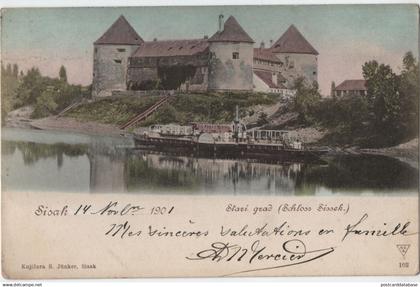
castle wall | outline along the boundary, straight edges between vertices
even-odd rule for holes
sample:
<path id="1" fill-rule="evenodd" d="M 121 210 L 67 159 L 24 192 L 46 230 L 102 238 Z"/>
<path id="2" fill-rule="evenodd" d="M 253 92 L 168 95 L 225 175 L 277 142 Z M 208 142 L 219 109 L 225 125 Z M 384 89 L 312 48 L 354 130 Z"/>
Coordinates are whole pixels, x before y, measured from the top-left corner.
<path id="1" fill-rule="evenodd" d="M 317 61 L 317 55 L 305 54 L 281 53 L 277 53 L 276 56 L 284 63 L 283 67 L 282 74 L 287 80 L 286 85 L 288 88 L 292 88 L 294 84 L 295 79 L 302 76 L 306 79 L 307 84 L 312 84 L 313 82 L 318 80 Z"/>
<path id="2" fill-rule="evenodd" d="M 253 74 L 252 70 L 253 64 L 253 45 L 249 43 L 212 42 L 209 47 L 211 55 L 209 61 L 208 90 L 237 91 L 251 91 L 253 88 Z M 234 53 L 238 53 L 239 58 L 235 59 Z"/>
<path id="3" fill-rule="evenodd" d="M 166 74 L 163 76 L 167 78 L 180 75 L 174 75 L 180 72 L 184 67 L 187 69 L 191 68 L 196 70 L 190 75 L 189 79 L 182 83 L 180 88 L 197 91 L 207 90 L 208 78 L 208 52 L 202 54 L 190 56 L 179 56 L 157 57 L 133 57 L 129 59 L 128 73 L 127 77 L 130 88 L 138 87 L 148 81 L 155 81 L 160 80 L 163 84 L 165 80 L 160 78 L 163 70 L 167 69 Z M 175 69 L 171 72 L 167 70 L 171 68 L 179 68 L 179 70 Z"/>
<path id="4" fill-rule="evenodd" d="M 94 98 L 95 97 L 111 96 L 112 90 L 126 90 L 126 78 L 129 56 L 140 46 L 134 45 L 94 45 L 93 85 L 92 88 Z"/>
<path id="5" fill-rule="evenodd" d="M 134 88 L 134 85 L 138 85 L 145 82 L 152 81 L 154 82 L 158 80 L 158 72 L 157 67 L 133 67 L 129 66 L 127 75 L 129 88 L 130 89 Z"/>
<path id="6" fill-rule="evenodd" d="M 208 68 L 209 67 L 206 66 L 202 67 L 198 67 L 194 76 L 188 84 L 188 88 L 186 87 L 184 88 L 189 90 L 190 91 L 206 91 L 208 88 Z"/>

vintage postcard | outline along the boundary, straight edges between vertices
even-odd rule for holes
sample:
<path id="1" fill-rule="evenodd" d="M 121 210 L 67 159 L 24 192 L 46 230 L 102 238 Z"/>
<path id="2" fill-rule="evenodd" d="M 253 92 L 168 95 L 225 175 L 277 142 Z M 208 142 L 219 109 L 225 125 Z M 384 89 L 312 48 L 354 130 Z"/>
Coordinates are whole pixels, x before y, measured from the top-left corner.
<path id="1" fill-rule="evenodd" d="M 419 63 L 419 8 L 415 5 L 392 5 L 212 6 L 73 8 L 6 8 L 1 11 L 1 183 L 2 272 L 6 279 L 270 276 L 413 275 L 419 273 Z"/>

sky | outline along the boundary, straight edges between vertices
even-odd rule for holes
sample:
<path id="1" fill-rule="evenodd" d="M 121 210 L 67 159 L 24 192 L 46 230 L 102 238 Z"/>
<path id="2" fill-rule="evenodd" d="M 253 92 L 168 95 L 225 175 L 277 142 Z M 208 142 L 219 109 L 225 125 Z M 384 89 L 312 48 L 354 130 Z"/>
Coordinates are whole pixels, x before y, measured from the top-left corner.
<path id="1" fill-rule="evenodd" d="M 232 14 L 244 29 L 255 41 L 254 47 L 258 47 L 261 40 L 268 44 L 271 39 L 275 41 L 283 34 L 290 25 L 294 24 L 318 52 L 318 80 L 323 94 L 329 94 L 331 84 L 333 80 L 337 85 L 346 79 L 362 79 L 362 64 L 373 59 L 390 65 L 397 72 L 401 69 L 403 55 L 409 50 L 418 55 L 419 32 L 418 9 L 414 4 L 407 5 L 339 5 L 295 6 L 291 5 L 263 6 L 154 7 L 88 8 L 13 8 L 2 10 L 1 50 L 3 63 L 17 63 L 23 71 L 35 66 L 45 75 L 56 77 L 61 65 L 66 66 L 69 83 L 88 85 L 92 81 L 93 42 L 99 38 L 120 15 L 124 15 L 140 36 L 146 41 L 154 39 L 177 39 L 200 38 L 206 35 L 211 36 L 216 32 L 218 25 L 218 14 L 224 14 L 226 19 Z"/>

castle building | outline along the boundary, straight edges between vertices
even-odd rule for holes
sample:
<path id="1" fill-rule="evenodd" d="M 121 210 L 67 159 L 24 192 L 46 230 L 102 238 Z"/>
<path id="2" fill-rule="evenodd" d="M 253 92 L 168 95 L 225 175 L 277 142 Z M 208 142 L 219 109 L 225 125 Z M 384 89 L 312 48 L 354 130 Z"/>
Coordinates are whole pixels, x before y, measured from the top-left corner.
<path id="1" fill-rule="evenodd" d="M 120 16 L 117 20 L 94 44 L 93 80 L 92 89 L 93 97 L 102 97 L 111 95 L 115 91 L 138 90 L 176 90 L 199 91 L 230 91 L 234 92 L 253 91 L 286 94 L 292 91 L 293 83 L 296 78 L 302 76 L 310 83 L 317 80 L 317 57 L 318 53 L 296 28 L 292 25 L 271 47 L 267 48 L 262 44 L 260 48 L 253 49 L 254 41 L 232 15 L 224 22 L 223 15 L 219 15 L 219 30 L 210 38 L 206 36 L 200 39 L 168 40 L 160 40 L 144 41 L 124 17 Z"/>
<path id="2" fill-rule="evenodd" d="M 333 92 L 336 97 L 353 96 L 365 96 L 367 95 L 367 91 L 366 80 L 362 79 L 358 79 L 356 80 L 346 80 L 337 86 Z"/>
<path id="3" fill-rule="evenodd" d="M 126 90 L 128 62 L 129 57 L 145 42 L 142 39 L 123 16 L 120 16 L 116 21 L 94 44 L 93 69 L 93 77 L 92 88 L 93 96 L 102 96 L 111 95 L 111 92 L 115 90 Z"/>

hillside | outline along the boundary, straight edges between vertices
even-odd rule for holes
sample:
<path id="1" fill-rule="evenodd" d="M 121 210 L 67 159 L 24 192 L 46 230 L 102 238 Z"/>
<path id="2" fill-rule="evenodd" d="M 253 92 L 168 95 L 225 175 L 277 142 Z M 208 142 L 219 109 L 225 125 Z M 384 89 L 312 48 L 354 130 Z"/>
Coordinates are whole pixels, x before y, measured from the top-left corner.
<path id="1" fill-rule="evenodd" d="M 230 94 L 228 93 L 201 93 L 199 94 L 178 94 L 169 104 L 164 106 L 149 118 L 139 124 L 141 126 L 146 126 L 158 123 L 162 124 L 171 123 L 185 124 L 191 122 L 225 123 L 230 122 L 234 119 L 236 105 L 238 105 L 241 119 L 248 117 L 255 119 L 255 113 L 261 110 L 261 106 L 274 106 L 278 101 L 278 96 L 269 94 L 253 93 Z M 108 124 L 115 124 L 119 125 L 124 123 L 134 116 L 144 111 L 162 97 L 156 96 L 142 96 L 140 97 L 126 96 L 114 98 L 102 99 L 95 101 L 86 103 L 77 107 L 65 115 L 82 121 L 90 121 Z"/>

